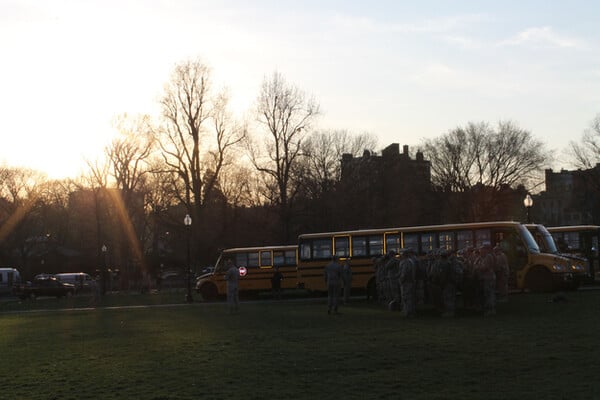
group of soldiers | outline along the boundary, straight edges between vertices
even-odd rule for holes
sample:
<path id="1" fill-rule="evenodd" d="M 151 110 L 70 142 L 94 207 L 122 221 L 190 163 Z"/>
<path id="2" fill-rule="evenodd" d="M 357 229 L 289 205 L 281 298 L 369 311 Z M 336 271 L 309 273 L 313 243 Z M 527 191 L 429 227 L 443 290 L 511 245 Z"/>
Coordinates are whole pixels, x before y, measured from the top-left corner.
<path id="1" fill-rule="evenodd" d="M 482 311 L 487 316 L 496 314 L 497 293 L 499 301 L 507 301 L 508 290 L 509 268 L 507 257 L 498 245 L 494 249 L 488 242 L 477 248 L 467 248 L 457 252 L 443 249 L 431 252 L 419 259 L 413 249 L 402 249 L 397 253 L 393 251 L 375 260 L 375 273 L 378 299 L 391 310 L 401 310 L 404 317 L 412 317 L 416 315 L 417 304 L 431 304 L 443 317 L 454 317 L 456 310 L 457 291 L 461 292 L 464 307 Z"/>

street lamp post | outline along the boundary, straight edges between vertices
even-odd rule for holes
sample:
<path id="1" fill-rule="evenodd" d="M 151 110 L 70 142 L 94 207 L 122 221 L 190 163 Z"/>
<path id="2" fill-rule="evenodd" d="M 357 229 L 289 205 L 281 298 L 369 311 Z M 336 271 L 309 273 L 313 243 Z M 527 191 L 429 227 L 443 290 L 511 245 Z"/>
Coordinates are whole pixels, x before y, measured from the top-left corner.
<path id="1" fill-rule="evenodd" d="M 186 270 L 187 276 L 187 289 L 186 302 L 190 303 L 193 302 L 191 287 L 191 270 L 190 243 L 191 237 L 190 239 L 191 233 L 190 235 L 191 229 L 192 219 L 189 214 L 186 214 L 184 221 L 184 225 L 186 226 L 187 244 L 187 272 Z"/>
<path id="2" fill-rule="evenodd" d="M 533 200 L 529 193 L 527 194 L 523 201 L 524 206 L 526 207 L 527 213 L 527 222 L 528 224 L 531 223 L 530 212 L 531 208 L 533 205 Z"/>
<path id="3" fill-rule="evenodd" d="M 102 286 L 102 290 L 101 292 L 103 296 L 106 292 L 106 289 L 107 261 L 106 257 L 108 248 L 104 243 L 101 248 L 102 253 L 103 257 L 103 261 L 102 270 L 101 274 L 102 274 L 101 280 Z"/>

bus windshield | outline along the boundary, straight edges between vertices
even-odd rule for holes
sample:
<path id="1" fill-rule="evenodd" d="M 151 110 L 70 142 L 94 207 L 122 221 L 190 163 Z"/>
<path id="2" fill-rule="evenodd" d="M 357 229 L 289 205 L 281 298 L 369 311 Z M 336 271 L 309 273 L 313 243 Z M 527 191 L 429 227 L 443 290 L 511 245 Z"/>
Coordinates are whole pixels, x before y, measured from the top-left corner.
<path id="1" fill-rule="evenodd" d="M 542 242 L 541 248 L 545 253 L 558 254 L 558 250 L 555 243 L 554 239 L 545 227 L 541 225 L 537 225 L 537 229 L 540 235 Z"/>
<path id="2" fill-rule="evenodd" d="M 534 238 L 527 228 L 522 225 L 518 225 L 517 228 L 521 236 L 525 242 L 528 248 L 531 253 L 540 253 L 540 249 L 537 244 Z"/>
<path id="3" fill-rule="evenodd" d="M 223 273 L 226 272 L 224 262 L 224 258 L 222 253 L 218 258 L 215 264 L 214 271 L 214 273 L 218 273 L 219 272 Z"/>

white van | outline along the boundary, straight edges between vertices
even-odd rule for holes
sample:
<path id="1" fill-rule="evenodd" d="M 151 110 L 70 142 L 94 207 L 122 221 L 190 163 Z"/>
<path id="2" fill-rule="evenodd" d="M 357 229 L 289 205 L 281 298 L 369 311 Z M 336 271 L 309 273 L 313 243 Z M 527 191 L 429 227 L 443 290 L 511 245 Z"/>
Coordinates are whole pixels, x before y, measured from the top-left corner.
<path id="1" fill-rule="evenodd" d="M 81 272 L 76 273 L 60 273 L 53 275 L 62 282 L 69 283 L 75 285 L 76 292 L 92 290 L 95 284 L 95 282 L 89 274 Z"/>
<path id="2" fill-rule="evenodd" d="M 2 267 L 0 270 L 0 294 L 14 294 L 17 286 L 20 284 L 21 280 L 19 271 L 17 269 L 10 267 Z"/>

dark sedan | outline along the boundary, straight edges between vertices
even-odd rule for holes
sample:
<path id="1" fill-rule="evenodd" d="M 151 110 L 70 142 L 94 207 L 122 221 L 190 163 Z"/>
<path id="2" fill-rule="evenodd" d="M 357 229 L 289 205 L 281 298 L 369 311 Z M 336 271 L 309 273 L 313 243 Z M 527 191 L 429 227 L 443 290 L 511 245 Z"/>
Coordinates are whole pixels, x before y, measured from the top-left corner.
<path id="1" fill-rule="evenodd" d="M 60 298 L 66 296 L 68 297 L 75 294 L 76 289 L 73 284 L 62 282 L 54 277 L 42 277 L 34 279 L 34 281 L 23 286 L 20 291 L 19 295 L 22 299 L 29 298 L 34 298 L 42 296 L 48 296 Z"/>

